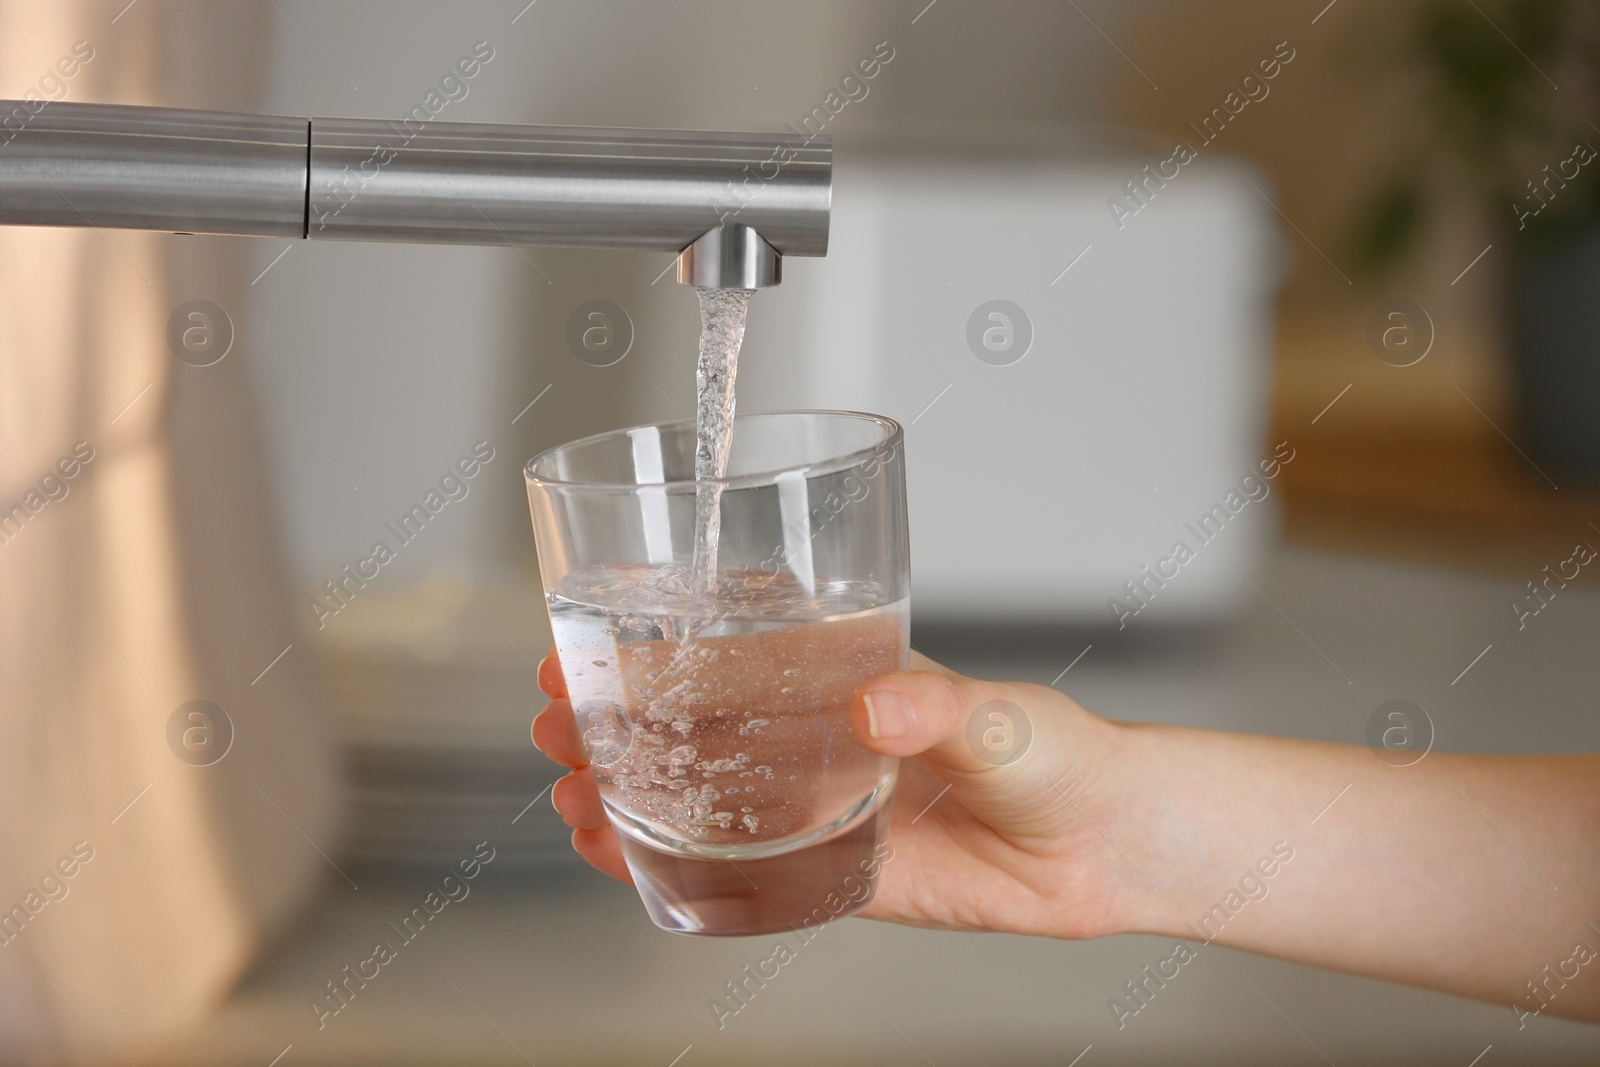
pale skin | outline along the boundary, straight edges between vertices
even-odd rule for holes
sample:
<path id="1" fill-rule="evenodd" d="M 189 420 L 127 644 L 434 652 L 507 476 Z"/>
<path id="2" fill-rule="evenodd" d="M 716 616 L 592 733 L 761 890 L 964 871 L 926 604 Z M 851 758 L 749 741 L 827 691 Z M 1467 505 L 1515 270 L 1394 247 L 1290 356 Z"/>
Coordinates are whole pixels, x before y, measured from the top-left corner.
<path id="1" fill-rule="evenodd" d="M 904 757 L 890 831 L 894 852 L 862 917 L 942 929 L 999 931 L 1073 939 L 1137 932 L 1216 943 L 1255 953 L 1510 1005 L 1522 1011 L 1600 1021 L 1600 961 L 1576 950 L 1600 951 L 1600 756 L 1498 756 L 1431 753 L 1410 767 L 1389 766 L 1363 747 L 1102 719 L 1050 687 L 968 679 L 914 654 L 912 671 L 873 680 L 855 692 L 849 713 L 859 741 L 880 754 Z M 573 770 L 553 788 L 553 800 L 585 861 L 616 879 L 631 881 L 587 763 L 554 651 L 539 668 L 540 685 L 553 699 L 533 723 L 532 737 L 544 754 Z M 966 737 L 973 711 L 994 700 L 1010 701 L 1025 713 L 1034 734 L 1021 758 L 995 766 L 976 756 Z"/>

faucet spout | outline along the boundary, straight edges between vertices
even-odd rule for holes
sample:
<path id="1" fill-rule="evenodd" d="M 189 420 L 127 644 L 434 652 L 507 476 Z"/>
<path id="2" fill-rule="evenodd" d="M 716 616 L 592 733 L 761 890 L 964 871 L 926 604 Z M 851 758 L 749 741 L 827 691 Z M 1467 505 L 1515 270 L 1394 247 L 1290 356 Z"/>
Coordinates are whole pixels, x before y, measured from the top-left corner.
<path id="1" fill-rule="evenodd" d="M 736 222 L 708 230 L 680 253 L 677 265 L 677 282 L 700 288 L 753 289 L 769 287 L 780 283 L 782 259 L 775 249 L 751 227 Z"/>

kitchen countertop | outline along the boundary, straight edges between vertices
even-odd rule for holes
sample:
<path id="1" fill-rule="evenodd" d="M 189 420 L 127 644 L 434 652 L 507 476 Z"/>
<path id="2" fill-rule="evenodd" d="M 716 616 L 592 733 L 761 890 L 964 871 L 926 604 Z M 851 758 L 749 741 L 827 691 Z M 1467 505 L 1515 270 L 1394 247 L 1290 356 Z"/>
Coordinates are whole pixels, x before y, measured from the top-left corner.
<path id="1" fill-rule="evenodd" d="M 1086 943 L 924 931 L 850 919 L 824 929 L 719 1029 L 708 1004 L 743 967 L 770 956 L 774 939 L 698 940 L 660 933 L 650 925 L 632 892 L 561 856 L 538 868 L 487 865 L 466 898 L 450 905 L 320 1029 L 310 1002 L 344 967 L 365 959 L 445 872 L 379 866 L 351 869 L 358 891 L 334 876 L 299 926 L 208 1020 L 182 1039 L 143 1058 L 173 1064 L 267 1064 L 286 1049 L 280 1067 L 319 1063 L 644 1064 L 658 1067 L 745 1064 L 1187 1063 L 1268 1064 L 1547 1064 L 1600 1062 L 1600 1027 L 1540 1016 L 1519 1033 L 1512 1010 L 1208 947 L 1119 1032 L 1107 1000 L 1170 949 L 1169 940 L 1129 935 Z M 1025 643 L 935 634 L 933 644 L 959 670 L 1046 683 L 1083 652 L 1059 686 L 1101 714 L 1360 743 L 1371 711 L 1392 698 L 1412 699 L 1430 712 L 1441 749 L 1515 752 L 1600 750 L 1595 694 L 1600 691 L 1600 599 L 1582 576 L 1519 632 L 1509 604 L 1522 582 L 1282 549 L 1264 567 L 1238 620 L 1207 633 L 1032 634 Z M 543 800 L 524 818 L 558 820 Z M 1529 578 L 1552 560 L 1528 560 Z"/>

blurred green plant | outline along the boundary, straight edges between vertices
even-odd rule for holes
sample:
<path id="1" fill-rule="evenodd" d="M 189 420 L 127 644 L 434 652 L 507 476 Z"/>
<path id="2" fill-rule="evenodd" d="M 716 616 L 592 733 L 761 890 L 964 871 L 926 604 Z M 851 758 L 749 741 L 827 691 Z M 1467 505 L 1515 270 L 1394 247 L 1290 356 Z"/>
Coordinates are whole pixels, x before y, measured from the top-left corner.
<path id="1" fill-rule="evenodd" d="M 1594 86 L 1600 78 L 1600 5 L 1591 0 L 1425 0 L 1416 6 L 1401 45 L 1401 60 L 1414 62 L 1422 80 L 1427 122 L 1404 161 L 1367 200 L 1355 230 L 1353 259 L 1363 272 L 1375 276 L 1391 270 L 1418 248 L 1434 220 L 1440 198 L 1464 197 L 1475 203 L 1495 228 L 1537 242 L 1560 242 L 1600 219 L 1600 161 L 1590 162 L 1600 141 Z"/>

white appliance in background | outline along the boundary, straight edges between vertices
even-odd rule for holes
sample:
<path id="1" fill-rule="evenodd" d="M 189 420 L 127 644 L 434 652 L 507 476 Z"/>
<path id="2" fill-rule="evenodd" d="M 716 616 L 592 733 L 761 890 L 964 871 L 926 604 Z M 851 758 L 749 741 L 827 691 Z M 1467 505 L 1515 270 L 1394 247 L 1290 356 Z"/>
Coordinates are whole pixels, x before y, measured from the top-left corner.
<path id="1" fill-rule="evenodd" d="M 1120 624 L 1218 619 L 1250 593 L 1244 579 L 1274 529 L 1274 443 L 1265 440 L 1273 302 L 1285 256 L 1264 178 L 1244 163 L 1203 152 L 1161 183 L 1148 177 L 1173 150 L 1118 145 L 1061 127 L 960 132 L 943 125 L 927 135 L 838 136 L 831 247 L 826 259 L 785 262 L 785 282 L 754 300 L 738 384 L 740 410 L 846 406 L 888 414 L 906 425 L 915 609 L 920 621 Z"/>

